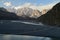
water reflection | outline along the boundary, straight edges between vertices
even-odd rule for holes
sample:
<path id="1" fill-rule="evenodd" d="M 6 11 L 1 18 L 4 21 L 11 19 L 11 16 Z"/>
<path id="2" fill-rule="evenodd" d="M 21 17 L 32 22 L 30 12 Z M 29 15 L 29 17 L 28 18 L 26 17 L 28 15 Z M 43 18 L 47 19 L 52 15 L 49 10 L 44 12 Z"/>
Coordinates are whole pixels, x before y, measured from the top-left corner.
<path id="1" fill-rule="evenodd" d="M 0 40 L 53 40 L 51 38 L 45 37 L 41 37 L 31 36 L 19 35 L 1 35 L 0 33 Z"/>

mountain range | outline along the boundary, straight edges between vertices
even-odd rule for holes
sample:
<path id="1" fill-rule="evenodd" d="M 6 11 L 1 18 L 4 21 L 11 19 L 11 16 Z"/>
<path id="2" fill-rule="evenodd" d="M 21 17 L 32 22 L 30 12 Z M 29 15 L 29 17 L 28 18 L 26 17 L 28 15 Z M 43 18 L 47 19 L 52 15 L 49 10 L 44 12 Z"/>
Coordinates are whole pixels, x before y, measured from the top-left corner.
<path id="1" fill-rule="evenodd" d="M 30 12 L 31 10 L 33 10 L 33 9 L 31 9 L 29 8 L 29 11 L 28 11 L 28 8 L 25 10 L 25 9 L 24 10 L 23 9 L 22 10 L 20 9 L 18 10 L 18 12 L 11 9 L 11 10 L 8 10 L 2 7 L 0 7 L 0 20 L 23 20 L 24 21 L 24 20 L 27 20 L 28 21 L 28 20 L 31 20 L 32 21 L 37 19 L 33 17 L 31 17 L 29 15 L 33 15 L 32 12 Z M 38 13 L 39 14 L 39 11 L 36 14 Z M 24 14 L 24 15 L 21 15 L 21 14 Z M 25 12 L 27 12 L 26 14 Z M 22 13 L 19 13 L 22 12 Z M 30 13 L 30 14 L 27 13 Z M 34 10 L 34 11 L 36 11 Z M 26 10 L 27 10 L 27 11 Z M 17 13 L 16 13 L 17 12 Z M 28 16 L 27 16 L 28 15 Z"/>
<path id="2" fill-rule="evenodd" d="M 13 8 L 8 8 L 6 9 L 10 12 L 13 12 L 17 14 L 19 16 L 26 17 L 27 16 L 33 18 L 37 18 L 42 15 L 44 14 L 49 10 L 51 9 L 45 9 L 41 11 L 37 10 L 39 9 L 34 9 L 27 7 L 23 7 L 18 9 L 17 10 Z"/>
<path id="3" fill-rule="evenodd" d="M 16 10 L 12 8 L 13 9 L 6 9 L 2 7 L 0 7 L 0 20 L 37 20 L 37 22 L 42 22 L 43 24 L 52 25 L 60 25 L 60 2 L 58 3 L 54 6 L 53 7 L 53 8 L 49 10 L 50 9 L 44 9 L 42 12 L 36 9 L 34 9 L 27 7 L 20 8 Z"/>

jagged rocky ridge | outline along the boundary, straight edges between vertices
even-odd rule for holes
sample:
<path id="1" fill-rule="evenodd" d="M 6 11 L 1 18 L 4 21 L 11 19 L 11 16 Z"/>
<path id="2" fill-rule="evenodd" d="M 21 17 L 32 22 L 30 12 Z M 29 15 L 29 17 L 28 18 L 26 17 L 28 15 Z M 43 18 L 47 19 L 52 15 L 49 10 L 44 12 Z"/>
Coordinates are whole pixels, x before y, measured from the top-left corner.
<path id="1" fill-rule="evenodd" d="M 52 26 L 56 25 L 60 26 L 60 2 L 54 6 L 52 6 L 54 7 L 45 14 L 37 18 L 38 21 L 43 23 L 44 24 L 52 25 Z"/>

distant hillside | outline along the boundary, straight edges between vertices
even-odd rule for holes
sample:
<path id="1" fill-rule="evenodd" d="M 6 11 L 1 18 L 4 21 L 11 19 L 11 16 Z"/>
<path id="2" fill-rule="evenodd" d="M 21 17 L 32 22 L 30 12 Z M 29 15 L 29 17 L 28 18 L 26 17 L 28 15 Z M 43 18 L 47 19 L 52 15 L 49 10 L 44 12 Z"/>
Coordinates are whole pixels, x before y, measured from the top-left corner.
<path id="1" fill-rule="evenodd" d="M 15 13 L 9 12 L 4 8 L 2 7 L 0 7 L 0 20 L 17 20 L 18 18 L 18 17 Z"/>
<path id="2" fill-rule="evenodd" d="M 60 25 L 60 2 L 57 4 L 50 10 L 45 14 L 37 18 L 39 19 L 36 19 L 40 22 L 45 23 L 43 24 L 54 25 Z"/>

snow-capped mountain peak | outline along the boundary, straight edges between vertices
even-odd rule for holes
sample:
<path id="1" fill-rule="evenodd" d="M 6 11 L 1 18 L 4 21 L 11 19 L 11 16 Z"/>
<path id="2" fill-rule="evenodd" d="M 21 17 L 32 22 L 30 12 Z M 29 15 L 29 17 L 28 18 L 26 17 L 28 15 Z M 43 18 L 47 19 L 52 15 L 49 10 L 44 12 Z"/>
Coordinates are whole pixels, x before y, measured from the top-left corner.
<path id="1" fill-rule="evenodd" d="M 16 12 L 18 16 L 23 16 L 34 17 L 35 18 L 40 16 L 41 14 L 42 13 L 38 11 L 40 10 L 35 10 L 31 8 L 25 7 L 23 8 L 21 8 L 16 11 L 18 12 Z"/>

